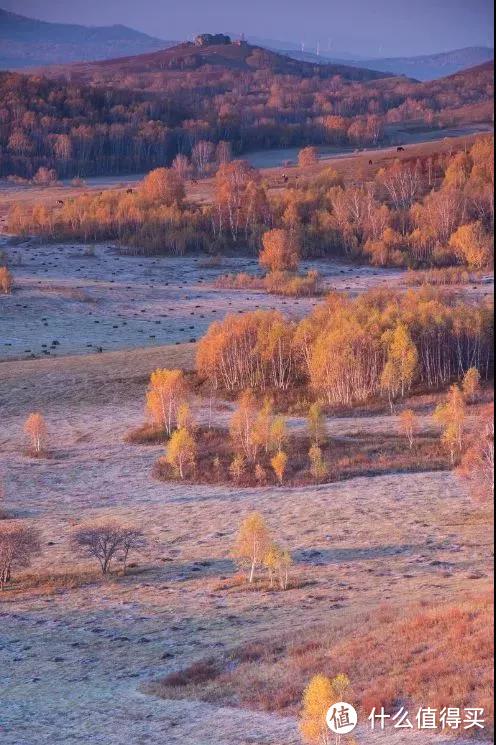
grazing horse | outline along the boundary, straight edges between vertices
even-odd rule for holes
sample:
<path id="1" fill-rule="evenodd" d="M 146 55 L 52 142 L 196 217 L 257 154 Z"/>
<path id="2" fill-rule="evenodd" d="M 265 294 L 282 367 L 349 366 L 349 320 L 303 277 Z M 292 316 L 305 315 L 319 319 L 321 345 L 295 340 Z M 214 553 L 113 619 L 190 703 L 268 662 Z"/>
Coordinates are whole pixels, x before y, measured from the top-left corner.
<path id="1" fill-rule="evenodd" d="M 60 199 L 58 199 L 56 203 L 58 204 L 56 205 L 62 206 L 64 205 L 64 201 Z"/>
<path id="2" fill-rule="evenodd" d="M 132 188 L 128 188 L 127 190 L 126 188 L 126 194 L 133 194 L 133 190 Z"/>
<path id="3" fill-rule="evenodd" d="M 406 149 L 402 146 L 399 146 L 396 148 L 397 152 L 404 152 L 405 150 Z"/>

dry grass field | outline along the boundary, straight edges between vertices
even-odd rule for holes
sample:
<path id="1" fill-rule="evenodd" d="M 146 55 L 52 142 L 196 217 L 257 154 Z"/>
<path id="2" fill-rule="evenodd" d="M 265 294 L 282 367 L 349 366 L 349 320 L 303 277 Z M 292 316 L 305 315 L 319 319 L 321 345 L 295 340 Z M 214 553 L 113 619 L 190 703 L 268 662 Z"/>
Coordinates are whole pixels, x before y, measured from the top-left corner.
<path id="1" fill-rule="evenodd" d="M 492 583 L 492 512 L 470 498 L 461 480 L 439 460 L 405 474 L 394 464 L 375 476 L 369 468 L 333 483 L 252 487 L 234 484 L 161 481 L 152 476 L 154 462 L 165 452 L 162 444 L 130 444 L 125 437 L 144 422 L 144 399 L 148 376 L 158 366 L 193 370 L 197 340 L 212 321 L 230 312 L 273 307 L 299 319 L 319 301 L 315 298 L 285 299 L 254 291 L 218 289 L 214 283 L 221 272 L 254 270 L 256 259 L 227 257 L 220 266 L 205 266 L 200 258 L 140 258 L 122 255 L 114 246 L 45 245 L 27 241 L 4 245 L 14 277 L 14 293 L 0 297 L 0 481 L 4 491 L 0 514 L 40 527 L 43 553 L 0 593 L 0 745 L 124 745 L 299 745 L 297 718 L 302 690 L 314 672 L 349 674 L 356 699 L 365 709 L 383 696 L 389 703 L 405 693 L 411 706 L 439 704 L 445 693 L 453 696 L 452 705 L 486 706 L 491 693 L 488 641 L 491 632 L 487 603 Z M 290 550 L 294 560 L 288 590 L 276 592 L 262 579 L 251 586 L 241 580 L 231 554 L 241 520 L 254 509 L 263 514 L 274 537 Z M 125 576 L 119 567 L 103 580 L 96 563 L 76 554 L 70 540 L 75 527 L 96 517 L 138 524 L 147 538 L 146 546 L 132 556 Z M 398 410 L 391 416 L 384 405 L 335 413 L 326 420 L 329 434 L 345 456 L 349 440 L 361 438 L 374 453 L 398 431 Z M 404 272 L 330 262 L 304 262 L 302 268 L 317 267 L 329 286 L 356 294 L 373 287 L 406 287 Z M 369 732 L 362 719 L 355 741 L 360 745 L 451 745 L 451 736 L 403 731 Z M 22 425 L 31 411 L 42 411 L 48 427 L 47 457 L 30 458 Z M 409 399 L 418 416 L 421 436 L 430 441 L 440 433 L 430 414 L 442 394 L 433 393 Z M 214 401 L 213 423 L 225 428 L 234 403 L 219 398 Z M 32 199 L 34 189 L 0 193 L 0 213 L 14 199 Z M 335 169 L 355 168 L 361 153 L 332 161 Z M 287 419 L 290 432 L 301 435 L 304 419 L 298 412 Z M 489 279 L 463 290 L 476 297 L 491 290 Z M 208 417 L 204 401 L 195 409 L 200 424 Z M 210 180 L 197 186 L 206 193 L 190 195 L 208 199 Z M 264 178 L 278 180 L 282 169 L 266 170 Z M 52 201 L 67 188 L 42 191 Z M 374 167 L 397 155 L 384 150 Z M 469 409 L 468 425 L 474 427 L 473 408 Z M 489 729 L 477 741 L 490 742 Z M 474 741 L 461 735 L 458 745 Z"/>
<path id="2" fill-rule="evenodd" d="M 150 682 L 207 657 L 226 655 L 240 644 L 310 633 L 314 626 L 335 644 L 346 639 L 346 630 L 363 614 L 372 620 L 384 606 L 396 613 L 413 604 L 437 604 L 486 595 L 491 573 L 491 538 L 487 511 L 469 501 L 455 476 L 445 471 L 358 478 L 318 487 L 249 489 L 156 482 L 150 477 L 151 464 L 163 448 L 123 444 L 124 432 L 141 421 L 146 374 L 157 365 L 191 367 L 193 354 L 192 344 L 143 350 L 20 362 L 3 362 L 0 366 L 0 397 L 2 401 L 1 464 L 9 513 L 42 526 L 44 555 L 19 583 L 2 596 L 2 743 L 29 745 L 72 741 L 97 742 L 120 745 L 123 741 L 161 743 L 167 731 L 167 742 L 197 745 L 232 745 L 240 743 L 298 743 L 294 714 L 257 713 L 228 705 L 236 701 L 202 702 L 193 699 L 159 698 L 145 692 Z M 254 508 L 263 513 L 274 533 L 295 552 L 294 587 L 283 593 L 231 586 L 236 570 L 229 555 L 240 519 Z M 69 538 L 73 525 L 95 515 L 134 520 L 142 526 L 150 542 L 126 576 L 100 580 L 93 564 L 80 561 L 70 549 Z M 23 454 L 22 424 L 28 410 L 43 408 L 50 431 L 50 458 L 32 460 Z M 360 420 L 360 431 L 386 429 L 389 416 Z M 358 423 L 350 419 L 331 421 L 331 432 L 347 432 Z M 375 742 L 369 732 L 359 742 Z"/>

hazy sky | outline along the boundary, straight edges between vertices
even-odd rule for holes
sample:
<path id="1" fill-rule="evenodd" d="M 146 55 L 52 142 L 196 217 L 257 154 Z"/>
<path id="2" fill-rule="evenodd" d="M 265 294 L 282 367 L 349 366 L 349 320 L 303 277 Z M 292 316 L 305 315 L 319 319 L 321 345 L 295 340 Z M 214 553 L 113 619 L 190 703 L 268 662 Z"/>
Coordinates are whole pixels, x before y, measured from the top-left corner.
<path id="1" fill-rule="evenodd" d="M 307 50 L 314 49 L 318 41 L 322 52 L 346 51 L 358 56 L 395 56 L 427 53 L 474 45 L 493 45 L 493 0 L 114 0 L 0 0 L 0 7 L 44 20 L 99 25 L 122 23 L 163 39 L 186 39 L 199 32 L 243 32 L 247 35 L 305 43 Z"/>

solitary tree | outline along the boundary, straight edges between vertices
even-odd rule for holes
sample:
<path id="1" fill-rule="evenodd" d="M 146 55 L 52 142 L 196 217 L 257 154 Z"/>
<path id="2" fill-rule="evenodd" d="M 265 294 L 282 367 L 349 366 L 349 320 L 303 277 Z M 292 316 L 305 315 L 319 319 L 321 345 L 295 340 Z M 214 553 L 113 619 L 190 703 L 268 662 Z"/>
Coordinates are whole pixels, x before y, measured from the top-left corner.
<path id="1" fill-rule="evenodd" d="M 12 521 L 8 521 L 0 524 L 0 589 L 3 590 L 6 584 L 11 581 L 13 568 L 24 568 L 29 566 L 33 558 L 41 553 L 40 534 L 35 528 Z"/>
<path id="2" fill-rule="evenodd" d="M 320 446 L 326 436 L 326 422 L 321 405 L 317 402 L 310 405 L 307 417 L 307 427 L 310 438 L 313 444 Z"/>
<path id="3" fill-rule="evenodd" d="M 480 373 L 476 367 L 470 367 L 466 372 L 463 378 L 462 385 L 462 389 L 465 399 L 471 403 L 475 402 L 480 393 Z"/>
<path id="4" fill-rule="evenodd" d="M 13 284 L 13 279 L 11 274 L 9 270 L 6 266 L 0 266 L 0 293 L 6 294 L 10 294 L 12 292 Z"/>
<path id="5" fill-rule="evenodd" d="M 280 450 L 271 458 L 271 465 L 274 472 L 280 484 L 282 484 L 287 464 L 288 456 L 284 451 Z"/>
<path id="6" fill-rule="evenodd" d="M 441 440 L 449 451 L 451 461 L 453 464 L 457 453 L 461 453 L 463 444 L 465 417 L 465 404 L 462 392 L 458 385 L 452 385 L 449 390 L 446 402 L 438 405 L 434 413 L 434 418 L 443 428 L 441 436 Z"/>
<path id="7" fill-rule="evenodd" d="M 194 438 L 189 430 L 183 428 L 174 431 L 166 447 L 166 460 L 176 471 L 179 475 L 182 480 L 188 468 L 193 468 L 195 463 L 197 448 Z"/>
<path id="8" fill-rule="evenodd" d="M 45 421 L 40 412 L 33 412 L 27 418 L 24 425 L 24 431 L 31 441 L 33 453 L 37 456 L 42 455 L 45 449 L 48 434 Z"/>
<path id="9" fill-rule="evenodd" d="M 240 527 L 233 552 L 234 557 L 239 561 L 241 565 L 245 565 L 249 567 L 249 572 L 248 581 L 252 584 L 257 567 L 262 565 L 264 559 L 271 544 L 270 532 L 262 515 L 257 512 L 253 512 L 245 518 Z"/>
<path id="10" fill-rule="evenodd" d="M 119 557 L 124 560 L 124 572 L 129 554 L 132 550 L 136 550 L 144 545 L 144 540 L 142 531 L 135 527 L 122 525 L 110 520 L 109 522 L 99 522 L 81 526 L 75 529 L 71 538 L 71 543 L 73 547 L 84 555 L 97 559 L 103 575 L 109 574 L 111 563 Z"/>
<path id="11" fill-rule="evenodd" d="M 295 243 L 295 238 L 286 229 L 274 229 L 266 232 L 262 237 L 263 248 L 259 255 L 259 262 L 261 266 L 270 272 L 283 271 L 297 271 L 299 260 L 299 254 L 297 245 Z"/>
<path id="12" fill-rule="evenodd" d="M 418 430 L 418 418 L 412 409 L 404 409 L 399 416 L 399 424 L 400 432 L 407 438 L 410 449 L 413 447 L 415 434 Z"/>
<path id="13" fill-rule="evenodd" d="M 330 679 L 322 674 L 319 674 L 312 677 L 305 690 L 303 696 L 303 707 L 299 726 L 302 737 L 305 743 L 309 745 L 331 745 L 332 738 L 332 734 L 326 723 L 326 714 L 331 705 L 337 701 L 335 692 Z"/>
<path id="14" fill-rule="evenodd" d="M 327 465 L 323 457 L 322 450 L 315 442 L 310 448 L 309 452 L 310 468 L 311 473 L 314 478 L 319 480 L 324 479 L 328 472 Z"/>
<path id="15" fill-rule="evenodd" d="M 303 695 L 303 706 L 300 723 L 300 730 L 303 740 L 310 745 L 330 745 L 335 737 L 327 726 L 326 715 L 329 708 L 339 701 L 345 700 L 349 693 L 350 681 L 346 675 L 340 674 L 331 679 L 319 673 L 311 679 L 306 688 Z"/>
<path id="16" fill-rule="evenodd" d="M 158 369 L 151 373 L 146 399 L 146 409 L 157 425 L 163 427 L 169 436 L 172 432 L 177 420 L 177 414 L 181 405 L 185 403 L 188 391 L 186 381 L 183 372 L 178 369 Z"/>

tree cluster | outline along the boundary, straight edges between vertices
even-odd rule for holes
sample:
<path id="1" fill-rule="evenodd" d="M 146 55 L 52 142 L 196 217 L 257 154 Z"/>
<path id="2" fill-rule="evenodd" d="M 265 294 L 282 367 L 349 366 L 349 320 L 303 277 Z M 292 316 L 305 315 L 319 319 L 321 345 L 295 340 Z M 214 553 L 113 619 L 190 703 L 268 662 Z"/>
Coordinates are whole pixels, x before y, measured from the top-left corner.
<path id="1" fill-rule="evenodd" d="M 197 353 L 197 372 L 216 388 L 232 391 L 241 391 L 248 388 L 261 391 L 284 390 L 298 384 L 308 385 L 318 398 L 332 405 L 347 405 L 368 400 L 377 395 L 386 395 L 391 403 L 408 392 L 414 383 L 431 390 L 463 376 L 469 368 L 476 367 L 484 379 L 491 375 L 493 362 L 493 328 L 492 307 L 489 302 L 463 303 L 428 286 L 419 290 L 397 293 L 373 291 L 352 300 L 333 293 L 308 316 L 297 323 L 287 320 L 277 311 L 259 311 L 227 316 L 221 321 L 213 323 L 199 342 Z"/>

